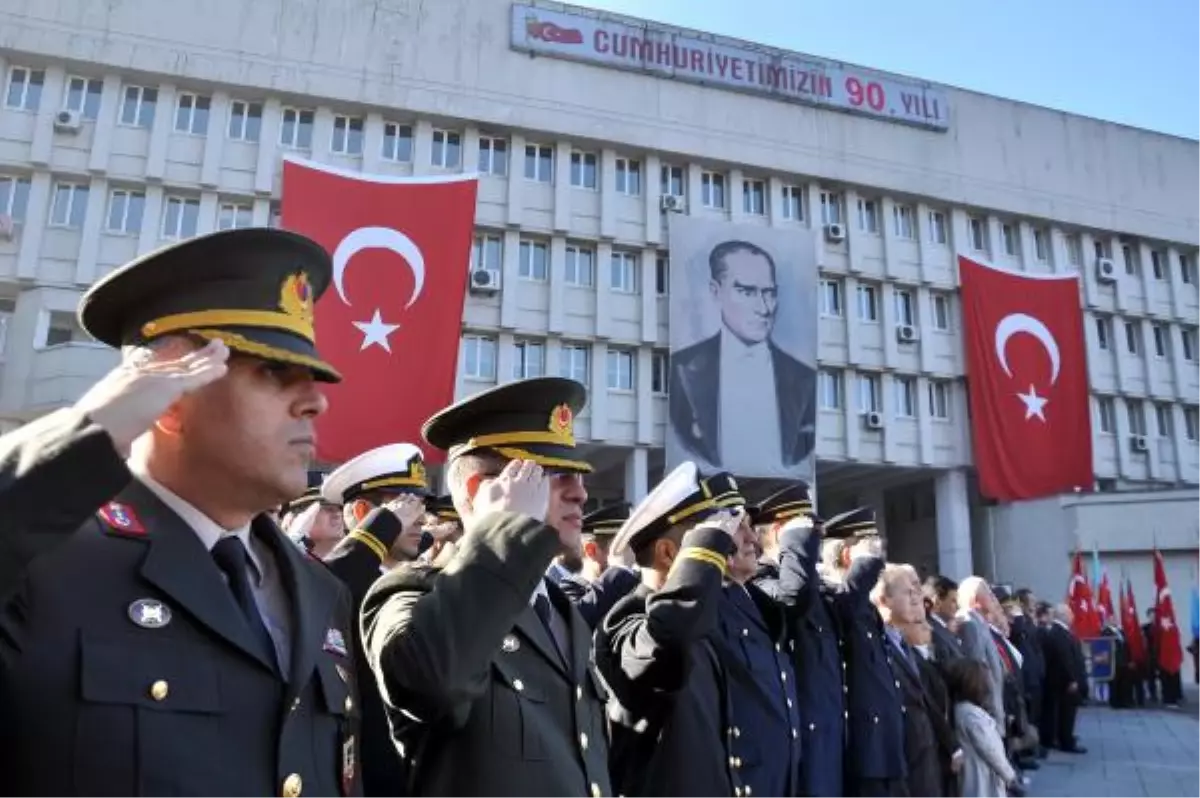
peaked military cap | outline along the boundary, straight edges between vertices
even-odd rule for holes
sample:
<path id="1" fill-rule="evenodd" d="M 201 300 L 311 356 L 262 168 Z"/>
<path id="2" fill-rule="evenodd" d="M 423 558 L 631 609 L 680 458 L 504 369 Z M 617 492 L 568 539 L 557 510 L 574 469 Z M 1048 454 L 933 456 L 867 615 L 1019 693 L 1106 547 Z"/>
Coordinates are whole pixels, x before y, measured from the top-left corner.
<path id="1" fill-rule="evenodd" d="M 319 244 L 299 234 L 272 228 L 250 228 L 217 232 L 174 243 L 140 257 L 100 279 L 84 294 L 79 307 L 79 323 L 94 338 L 113 347 L 144 344 L 165 335 L 183 334 L 224 341 L 232 351 L 274 362 L 308 367 L 317 379 L 327 382 L 340 382 L 340 373 L 320 357 L 315 345 L 314 306 L 331 281 L 331 259 Z"/>
<path id="2" fill-rule="evenodd" d="M 619 502 L 601 507 L 584 516 L 582 520 L 582 533 L 600 536 L 611 536 L 616 534 L 629 516 L 631 507 L 628 502 Z"/>
<path id="3" fill-rule="evenodd" d="M 283 509 L 288 512 L 297 512 L 302 510 L 313 503 L 324 501 L 321 494 L 321 487 L 325 475 L 319 471 L 308 471 L 308 489 L 298 497 L 285 505 Z M 323 502 L 328 504 L 331 502 Z"/>
<path id="4" fill-rule="evenodd" d="M 326 501 L 336 504 L 344 504 L 369 491 L 382 490 L 397 493 L 410 493 L 424 496 L 427 492 L 426 473 L 421 450 L 411 443 L 394 443 L 384 445 L 363 453 L 343 464 L 332 472 L 324 482 L 322 493 Z"/>
<path id="5" fill-rule="evenodd" d="M 823 536 L 832 539 L 840 539 L 870 536 L 879 534 L 874 510 L 869 507 L 861 507 L 840 514 L 824 521 L 823 526 Z"/>
<path id="6" fill-rule="evenodd" d="M 812 493 L 809 484 L 801 479 L 769 496 L 751 510 L 751 521 L 756 525 L 765 525 L 788 520 L 801 515 L 808 515 L 817 520 L 813 511 Z"/>
<path id="7" fill-rule="evenodd" d="M 425 504 L 427 512 L 436 516 L 439 520 L 448 521 L 461 522 L 461 518 L 453 503 L 452 498 L 448 495 L 440 496 L 429 496 L 426 500 Z"/>
<path id="8" fill-rule="evenodd" d="M 636 552 L 649 545 L 677 524 L 685 522 L 695 523 L 723 508 L 742 507 L 746 503 L 733 477 L 729 473 L 721 472 L 706 478 L 701 476 L 695 463 L 686 460 L 664 478 L 634 509 L 617 534 L 612 546 L 612 553 L 619 554 L 627 547 Z"/>
<path id="9" fill-rule="evenodd" d="M 421 432 L 428 443 L 449 453 L 451 458 L 482 450 L 490 451 L 510 460 L 531 460 L 548 469 L 575 472 L 591 472 L 592 468 L 577 448 L 574 433 L 574 419 L 586 404 L 586 388 L 574 380 L 554 377 L 521 380 L 501 385 L 463 400 L 439 412 L 425 422 Z"/>

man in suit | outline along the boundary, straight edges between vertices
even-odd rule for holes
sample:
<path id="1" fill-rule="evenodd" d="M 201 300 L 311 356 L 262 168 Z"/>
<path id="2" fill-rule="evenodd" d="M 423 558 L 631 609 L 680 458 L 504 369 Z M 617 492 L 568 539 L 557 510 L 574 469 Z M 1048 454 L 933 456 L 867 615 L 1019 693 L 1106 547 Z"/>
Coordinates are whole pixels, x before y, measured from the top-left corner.
<path id="1" fill-rule="evenodd" d="M 1068 605 L 1060 604 L 1053 609 L 1053 621 L 1046 629 L 1043 637 L 1046 668 L 1044 713 L 1042 719 L 1041 736 L 1043 744 L 1071 753 L 1082 754 L 1088 750 L 1079 745 L 1074 733 L 1076 714 L 1087 688 L 1086 666 L 1080 643 L 1071 630 L 1072 614 Z"/>
<path id="2" fill-rule="evenodd" d="M 988 619 L 1000 611 L 994 595 L 988 583 L 979 576 L 970 576 L 959 585 L 958 596 L 960 626 L 958 634 L 964 656 L 987 665 L 990 677 L 991 699 L 988 710 L 1003 731 L 1008 728 L 1004 706 L 1004 691 L 1005 669 L 992 636 Z"/>
<path id="3" fill-rule="evenodd" d="M 779 300 L 774 261 L 766 251 L 751 243 L 734 240 L 718 244 L 709 255 L 710 291 L 720 309 L 722 325 L 720 333 L 671 355 L 669 415 L 672 432 L 691 458 L 734 473 L 751 473 L 792 468 L 804 462 L 813 452 L 815 441 L 815 370 L 784 352 L 771 338 Z"/>
<path id="4" fill-rule="evenodd" d="M 933 659 L 943 667 L 943 673 L 947 664 L 964 655 L 956 632 L 958 607 L 958 584 L 947 577 L 940 575 L 927 577 L 923 587 L 926 615 L 929 622 L 932 640 Z"/>
<path id="5" fill-rule="evenodd" d="M 341 794 L 359 792 L 358 738 L 349 599 L 338 580 L 284 538 L 269 512 L 303 491 L 314 448 L 314 420 L 328 405 L 317 384 L 340 379 L 314 348 L 313 306 L 331 280 L 330 256 L 315 242 L 283 230 L 243 229 L 194 238 L 151 253 L 101 279 L 82 297 L 80 323 L 97 341 L 123 348 L 122 362 L 74 404 L 0 438 L 0 568 L 6 595 L 0 606 L 0 745 L 4 753 L 4 788 L 12 794 L 259 795 Z"/>
<path id="6" fill-rule="evenodd" d="M 592 470 L 575 445 L 573 421 L 586 402 L 586 388 L 570 379 L 542 378 L 511 382 L 473 396 L 434 415 L 421 432 L 430 445 L 446 451 L 449 488 L 466 532 L 444 568 L 405 562 L 380 578 L 367 594 L 362 613 L 364 648 L 387 707 L 394 741 L 411 774 L 410 789 L 414 795 L 609 795 L 604 689 L 590 666 L 591 629 L 559 588 L 546 577 L 550 563 L 562 550 L 578 551 L 586 492 L 582 475 Z M 377 509 L 359 527 L 372 535 L 381 524 L 395 524 L 387 509 Z"/>
<path id="7" fill-rule="evenodd" d="M 1040 730 L 1044 700 L 1045 660 L 1040 634 L 1034 618 L 1037 601 L 1030 588 L 1021 588 L 1016 591 L 1016 601 L 1011 610 L 1011 640 L 1023 657 L 1021 672 L 1024 685 L 1028 724 Z M 1045 758 L 1046 752 L 1045 745 L 1040 743 L 1037 752 L 1039 758 Z"/>

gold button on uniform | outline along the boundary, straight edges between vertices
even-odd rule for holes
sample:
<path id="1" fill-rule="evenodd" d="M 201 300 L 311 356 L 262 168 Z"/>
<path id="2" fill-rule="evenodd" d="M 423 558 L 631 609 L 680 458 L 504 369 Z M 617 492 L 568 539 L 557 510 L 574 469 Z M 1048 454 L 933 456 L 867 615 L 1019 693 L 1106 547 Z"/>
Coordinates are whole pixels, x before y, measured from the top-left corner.
<path id="1" fill-rule="evenodd" d="M 158 701 L 162 701 L 169 695 L 169 686 L 167 681 L 163 680 L 156 680 L 151 686 L 149 692 L 153 700 Z"/>
<path id="2" fill-rule="evenodd" d="M 588 747 L 588 737 L 586 733 L 581 733 L 579 738 L 580 742 L 581 750 L 586 751 Z"/>
<path id="3" fill-rule="evenodd" d="M 741 733 L 740 728 L 735 726 L 736 727 L 732 727 L 732 733 L 735 738 L 739 738 Z"/>
<path id="4" fill-rule="evenodd" d="M 743 637 L 747 637 L 749 633 L 748 628 L 743 628 L 742 631 L 742 635 Z"/>
<path id="5" fill-rule="evenodd" d="M 781 652 L 782 648 L 780 643 L 775 643 L 775 648 L 776 652 Z"/>
<path id="6" fill-rule="evenodd" d="M 781 671 L 780 676 L 781 676 L 781 680 L 786 683 L 787 681 L 787 674 L 785 671 Z"/>
<path id="7" fill-rule="evenodd" d="M 591 792 L 593 798 L 600 798 L 602 794 L 601 788 L 598 784 L 593 782 L 590 786 Z"/>
<path id="8" fill-rule="evenodd" d="M 294 712 L 298 709 L 301 703 L 301 699 L 298 697 L 294 699 L 290 708 L 291 711 Z"/>
<path id="9" fill-rule="evenodd" d="M 815 730 L 815 723 L 811 722 L 809 724 L 809 730 L 811 731 Z"/>
<path id="10" fill-rule="evenodd" d="M 748 797 L 752 795 L 752 791 L 750 785 L 745 785 L 743 792 L 743 795 Z"/>
<path id="11" fill-rule="evenodd" d="M 344 704 L 344 708 L 346 713 L 350 713 L 353 708 L 353 702 L 352 698 L 348 696 L 345 700 Z"/>
<path id="12" fill-rule="evenodd" d="M 283 798 L 296 798 L 301 795 L 302 789 L 302 778 L 297 774 L 292 772 L 284 781 L 282 785 L 282 793 Z"/>
<path id="13" fill-rule="evenodd" d="M 793 739 L 797 739 L 798 735 L 797 729 L 793 728 L 791 730 L 791 734 Z"/>
<path id="14" fill-rule="evenodd" d="M 523 682 L 519 679 L 515 679 L 513 682 L 513 688 L 518 692 L 522 692 L 524 688 Z"/>
<path id="15" fill-rule="evenodd" d="M 787 697 L 786 702 L 786 704 L 789 709 L 793 707 L 793 703 L 791 699 Z"/>
<path id="16" fill-rule="evenodd" d="M 575 692 L 577 700 L 582 700 L 583 695 L 583 691 L 581 686 L 577 686 Z"/>

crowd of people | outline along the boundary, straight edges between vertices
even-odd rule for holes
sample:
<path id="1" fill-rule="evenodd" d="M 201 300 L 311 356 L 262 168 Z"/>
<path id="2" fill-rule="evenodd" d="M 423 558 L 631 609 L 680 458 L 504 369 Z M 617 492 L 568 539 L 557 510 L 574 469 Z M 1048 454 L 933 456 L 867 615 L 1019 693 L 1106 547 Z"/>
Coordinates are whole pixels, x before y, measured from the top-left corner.
<path id="1" fill-rule="evenodd" d="M 573 432 L 587 389 L 570 379 L 538 378 L 501 385 L 437 412 L 421 429 L 426 444 L 445 453 L 449 496 L 431 494 L 421 448 L 403 441 L 362 453 L 318 482 L 309 479 L 317 418 L 327 405 L 319 384 L 341 379 L 317 351 L 312 308 L 330 282 L 330 256 L 309 239 L 276 229 L 214 233 L 152 253 L 98 281 L 81 301 L 80 322 L 96 339 L 122 349 L 121 363 L 74 404 L 0 438 L 0 709 L 5 791 L 13 794 L 402 795 L 1019 795 L 1048 746 L 1081 755 L 1073 721 L 1088 684 L 1068 608 L 1040 605 L 1027 589 L 1010 595 L 978 577 L 920 579 L 913 566 L 888 561 L 872 507 L 820 518 L 809 486 L 798 480 L 752 503 L 732 475 L 680 464 L 639 502 L 585 510 L 590 465 Z"/>

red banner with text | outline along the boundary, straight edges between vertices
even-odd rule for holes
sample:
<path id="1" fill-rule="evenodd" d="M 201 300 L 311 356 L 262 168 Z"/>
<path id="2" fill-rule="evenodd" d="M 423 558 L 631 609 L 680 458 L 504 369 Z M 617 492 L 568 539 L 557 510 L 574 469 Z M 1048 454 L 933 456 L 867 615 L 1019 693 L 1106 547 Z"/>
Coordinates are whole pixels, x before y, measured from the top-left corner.
<path id="1" fill-rule="evenodd" d="M 965 349 L 974 452 L 981 493 L 999 501 L 1031 499 L 1076 490 L 1092 490 L 1094 480 L 1090 406 L 1083 321 L 1077 275 L 1031 275 L 1000 270 L 959 256 Z"/>
<path id="2" fill-rule="evenodd" d="M 318 421 L 318 460 L 337 464 L 373 447 L 398 441 L 421 445 L 430 460 L 440 459 L 420 439 L 420 426 L 426 418 L 452 402 L 475 212 L 477 181 L 473 176 L 398 178 L 359 174 L 287 158 L 283 166 L 282 227 L 312 237 L 329 251 L 333 259 L 333 281 L 314 309 L 321 355 L 342 372 L 344 382 L 326 387 L 329 409 Z"/>

